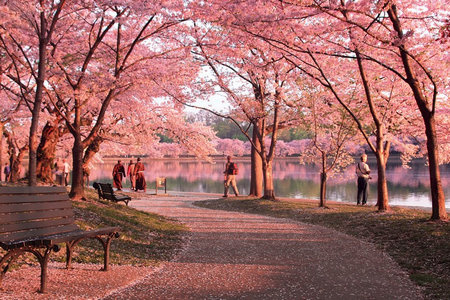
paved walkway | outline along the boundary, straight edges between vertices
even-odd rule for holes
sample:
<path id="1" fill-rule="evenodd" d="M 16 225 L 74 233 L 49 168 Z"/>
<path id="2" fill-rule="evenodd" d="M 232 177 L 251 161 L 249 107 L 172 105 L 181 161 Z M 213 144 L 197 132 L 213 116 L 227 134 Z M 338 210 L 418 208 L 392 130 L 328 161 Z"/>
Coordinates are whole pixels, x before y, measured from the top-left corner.
<path id="1" fill-rule="evenodd" d="M 326 228 L 279 219 L 249 214 L 204 209 L 193 206 L 191 202 L 207 199 L 201 196 L 188 197 L 157 197 L 129 202 L 132 207 L 178 219 L 188 225 L 192 230 L 189 243 L 176 260 L 165 264 L 159 269 L 135 284 L 109 295 L 106 299 L 422 299 L 420 292 L 409 280 L 407 275 L 386 255 L 377 250 L 374 246 L 351 237 Z"/>

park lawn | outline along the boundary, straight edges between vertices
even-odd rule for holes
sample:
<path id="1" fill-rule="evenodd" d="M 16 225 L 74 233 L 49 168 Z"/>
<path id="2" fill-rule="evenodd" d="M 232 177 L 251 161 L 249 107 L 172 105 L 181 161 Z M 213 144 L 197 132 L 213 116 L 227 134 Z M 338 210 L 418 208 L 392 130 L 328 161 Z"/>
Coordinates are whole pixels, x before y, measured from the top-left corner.
<path id="1" fill-rule="evenodd" d="M 206 208 L 227 210 L 258 214 L 281 218 L 286 218 L 302 222 L 325 226 L 375 244 L 390 255 L 398 264 L 410 274 L 410 278 L 419 285 L 423 287 L 427 298 L 432 299 L 450 299 L 450 224 L 445 222 L 428 222 L 431 214 L 423 210 L 400 207 L 392 207 L 392 212 L 382 213 L 377 212 L 376 207 L 360 206 L 338 203 L 328 203 L 329 209 L 318 208 L 318 201 L 305 200 L 293 201 L 273 201 L 243 197 L 235 198 L 221 199 L 196 202 L 195 204 Z"/>
<path id="2" fill-rule="evenodd" d="M 183 236 L 189 229 L 177 221 L 159 215 L 140 211 L 122 204 L 118 204 L 107 201 L 98 201 L 95 191 L 89 189 L 85 191 L 88 201 L 73 201 L 76 218 L 76 222 L 82 229 L 87 230 L 100 227 L 115 226 L 120 227 L 120 239 L 113 239 L 111 244 L 110 255 L 111 263 L 121 265 L 125 264 L 141 266 L 145 266 L 157 264 L 162 261 L 166 261 L 170 259 L 181 249 Z M 81 242 L 78 246 L 74 248 L 74 254 L 73 261 L 85 263 L 102 263 L 103 259 L 103 250 L 99 242 L 93 239 L 88 239 Z"/>

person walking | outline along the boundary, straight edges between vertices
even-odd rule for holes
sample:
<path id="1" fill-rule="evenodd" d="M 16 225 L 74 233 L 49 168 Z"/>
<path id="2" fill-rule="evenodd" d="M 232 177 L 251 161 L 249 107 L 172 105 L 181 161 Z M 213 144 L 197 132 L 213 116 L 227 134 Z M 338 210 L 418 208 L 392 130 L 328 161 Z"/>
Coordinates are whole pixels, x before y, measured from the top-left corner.
<path id="1" fill-rule="evenodd" d="M 228 192 L 230 184 L 231 185 L 233 189 L 236 196 L 239 196 L 238 187 L 237 189 L 236 180 L 236 176 L 238 173 L 238 168 L 236 163 L 232 162 L 232 158 L 231 156 L 227 156 L 227 161 L 224 172 L 224 193 L 223 197 L 228 197 Z"/>
<path id="2" fill-rule="evenodd" d="M 145 193 L 146 191 L 146 183 L 144 175 L 144 172 L 145 168 L 140 158 L 137 158 L 137 163 L 136 163 L 134 168 L 135 182 L 135 189 L 136 191 L 140 190 L 144 190 Z"/>
<path id="3" fill-rule="evenodd" d="M 131 189 L 133 190 L 137 189 L 135 187 L 135 176 L 134 171 L 135 165 L 133 161 L 134 160 L 130 160 L 129 164 L 128 165 L 127 171 L 127 175 L 130 179 Z"/>
<path id="4" fill-rule="evenodd" d="M 11 169 L 7 161 L 5 164 L 5 166 L 3 172 L 4 172 L 5 178 L 5 182 L 6 182 L 10 181 L 11 171 Z"/>
<path id="5" fill-rule="evenodd" d="M 113 184 L 117 189 L 118 190 L 122 190 L 122 180 L 125 175 L 125 169 L 123 165 L 121 164 L 121 160 L 118 160 L 118 163 L 114 166 L 112 174 L 113 178 Z"/>
<path id="6" fill-rule="evenodd" d="M 65 186 L 68 186 L 69 181 L 70 167 L 69 163 L 64 159 L 63 162 L 63 172 L 64 182 Z"/>
<path id="7" fill-rule="evenodd" d="M 358 178 L 357 181 L 357 205 L 361 204 L 364 205 L 367 203 L 368 195 L 368 182 L 370 178 L 370 171 L 371 171 L 367 163 L 367 156 L 366 154 L 362 154 L 360 158 L 361 162 L 360 160 L 356 166 L 355 172 Z"/>
<path id="8" fill-rule="evenodd" d="M 63 173 L 59 164 L 58 165 L 59 161 L 58 159 L 54 164 L 53 167 L 54 181 L 55 181 L 57 185 L 63 185 Z"/>

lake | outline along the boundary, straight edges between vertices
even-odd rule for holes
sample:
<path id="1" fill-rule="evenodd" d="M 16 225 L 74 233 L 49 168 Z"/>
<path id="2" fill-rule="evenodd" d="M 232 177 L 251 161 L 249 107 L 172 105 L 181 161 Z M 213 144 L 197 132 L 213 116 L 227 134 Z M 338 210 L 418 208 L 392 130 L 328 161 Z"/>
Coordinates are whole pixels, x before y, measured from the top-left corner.
<path id="1" fill-rule="evenodd" d="M 155 181 L 156 177 L 166 177 L 168 191 L 174 191 L 216 193 L 223 193 L 223 171 L 226 160 L 218 160 L 212 163 L 190 159 L 144 159 L 148 192 L 154 192 Z M 394 157 L 387 167 L 388 184 L 390 204 L 410 206 L 431 207 L 428 169 L 423 160 L 413 161 L 409 169 L 403 168 L 399 160 Z M 300 165 L 295 157 L 285 159 L 277 159 L 274 163 L 274 182 L 276 196 L 282 197 L 318 199 L 320 186 L 319 175 L 316 167 L 309 165 Z M 353 165 L 342 174 L 328 180 L 327 191 L 327 200 L 347 202 L 356 202 L 356 179 Z M 237 178 L 237 183 L 241 196 L 249 193 L 250 171 L 250 161 L 246 159 L 239 159 L 235 159 L 239 166 L 239 174 Z M 112 182 L 111 175 L 115 160 L 110 160 L 104 163 L 95 165 L 91 172 L 90 182 L 98 181 L 105 182 Z M 450 199 L 450 165 L 444 165 L 440 167 L 443 185 L 446 198 L 446 206 L 449 207 Z M 369 165 L 372 170 L 372 179 L 370 183 L 369 204 L 376 204 L 376 164 L 373 158 L 369 159 Z M 124 188 L 129 187 L 129 180 L 125 181 Z M 130 159 L 122 159 L 122 162 L 128 162 Z"/>

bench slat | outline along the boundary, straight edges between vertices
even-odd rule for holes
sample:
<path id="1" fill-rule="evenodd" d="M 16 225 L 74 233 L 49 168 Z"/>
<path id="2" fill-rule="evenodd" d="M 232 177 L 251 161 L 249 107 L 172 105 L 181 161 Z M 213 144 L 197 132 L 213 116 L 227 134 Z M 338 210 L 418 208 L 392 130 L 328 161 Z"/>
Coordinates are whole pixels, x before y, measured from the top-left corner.
<path id="1" fill-rule="evenodd" d="M 37 237 L 27 238 L 16 240 L 12 242 L 4 241 L 5 242 L 0 241 L 0 246 L 7 249 L 10 249 L 28 245 L 40 246 L 41 245 L 50 245 L 72 241 L 78 239 L 94 237 L 98 236 L 107 235 L 119 232 L 120 227 L 106 227 L 87 231 L 83 231 L 78 228 L 75 230 L 67 232 L 61 234 L 57 234 L 48 236 Z"/>
<path id="2" fill-rule="evenodd" d="M 10 232 L 12 235 L 14 232 L 18 232 L 33 229 L 51 227 L 71 224 L 75 222 L 74 218 L 58 218 L 54 219 L 46 219 L 23 222 L 20 222 L 0 225 L 0 234 L 3 233 Z"/>
<path id="3" fill-rule="evenodd" d="M 66 201 L 70 200 L 67 194 L 68 193 L 64 194 L 46 194 L 34 195 L 30 194 L 26 195 L 16 194 L 4 195 L 6 194 L 0 194 L 0 203 L 3 204 L 27 203 L 46 202 Z"/>
<path id="4" fill-rule="evenodd" d="M 41 194 L 39 193 L 46 194 L 63 193 L 67 193 L 67 191 L 65 187 L 61 187 L 39 186 L 32 186 L 34 187 L 27 186 L 23 186 L 21 187 L 0 187 L 0 194 Z"/>
<path id="5" fill-rule="evenodd" d="M 36 239 L 36 237 L 40 237 L 40 238 L 57 234 L 61 234 L 79 230 L 79 228 L 74 224 L 65 225 L 56 227 L 51 227 L 32 229 L 26 231 L 9 233 L 0 233 L 0 240 L 4 242 L 12 242 L 20 240 L 32 239 Z"/>
<path id="6" fill-rule="evenodd" d="M 100 228 L 87 231 L 80 231 L 62 235 L 57 235 L 51 236 L 44 238 L 52 243 L 60 243 L 64 242 L 68 240 L 72 240 L 76 238 L 86 238 L 98 236 L 105 235 L 118 232 L 119 231 L 119 227 L 103 227 L 105 228 Z"/>
<path id="7" fill-rule="evenodd" d="M 74 217 L 73 208 L 67 208 L 65 209 L 61 209 L 51 210 L 45 211 L 45 214 L 41 211 L 25 213 L 24 212 L 20 212 L 5 214 L 0 214 L 0 224 L 5 224 L 15 222 L 30 221 L 43 218 L 43 217 L 51 219 L 51 218 L 64 217 Z"/>
<path id="8" fill-rule="evenodd" d="M 70 208 L 72 207 L 70 201 L 60 201 L 58 202 L 48 202 L 17 204 L 1 204 L 0 202 L 0 213 L 11 213 L 18 212 L 39 211 L 43 211 L 57 209 L 63 209 Z"/>

